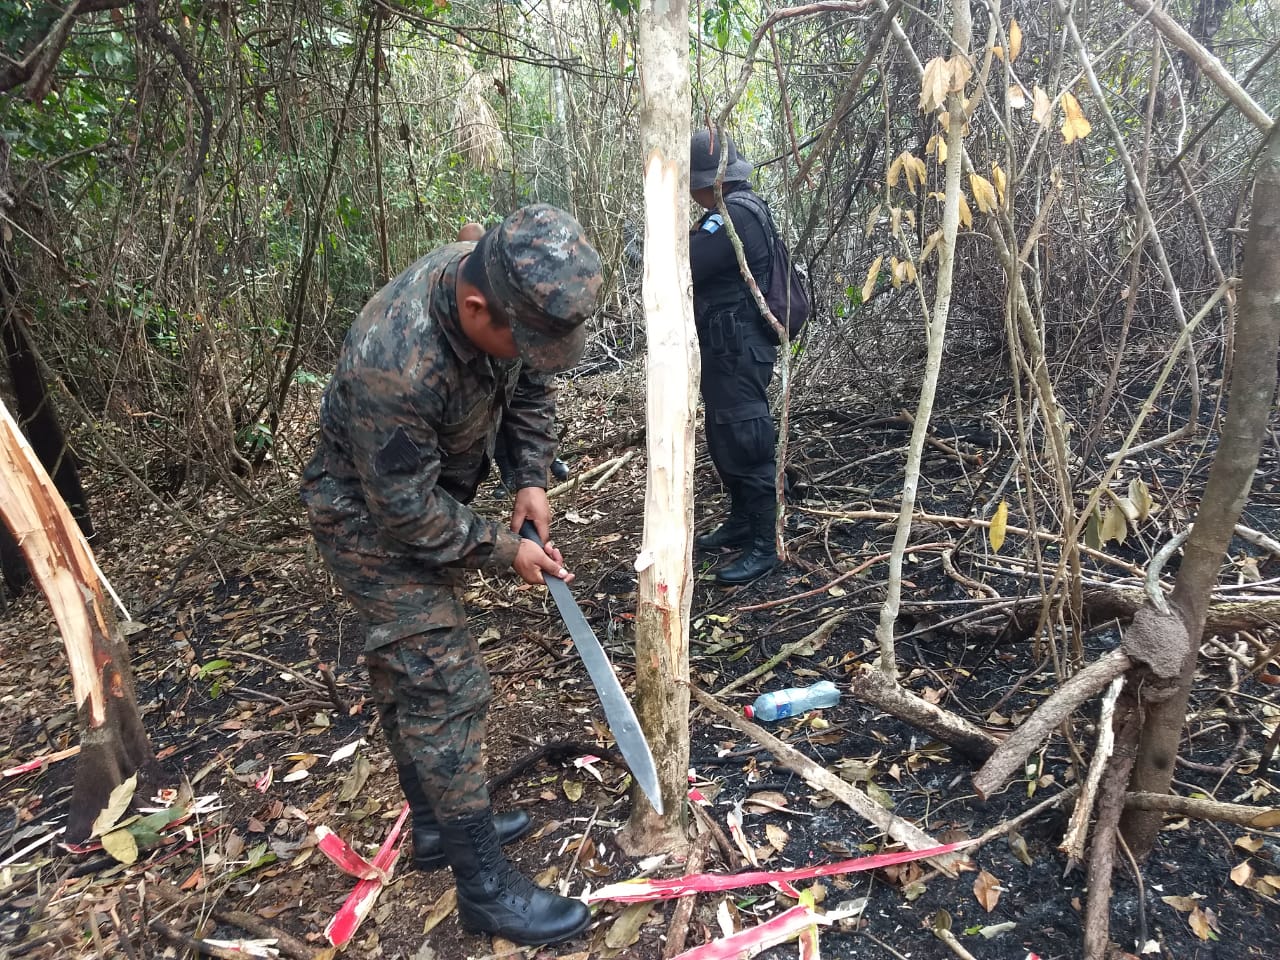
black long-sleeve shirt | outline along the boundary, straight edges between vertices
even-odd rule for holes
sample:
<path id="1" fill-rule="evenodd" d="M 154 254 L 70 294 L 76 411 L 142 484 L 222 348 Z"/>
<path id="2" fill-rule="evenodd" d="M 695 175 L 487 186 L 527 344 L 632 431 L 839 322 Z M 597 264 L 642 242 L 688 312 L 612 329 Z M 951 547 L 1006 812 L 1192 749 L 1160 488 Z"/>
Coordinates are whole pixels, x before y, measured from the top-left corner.
<path id="1" fill-rule="evenodd" d="M 731 280 L 741 281 L 736 255 L 720 215 L 716 209 L 707 212 L 690 235 L 690 264 L 695 298 L 701 298 L 713 288 Z M 742 241 L 747 263 L 757 283 L 766 282 L 771 256 L 770 239 L 763 224 L 751 211 L 733 201 L 733 195 L 751 191 L 750 186 L 744 183 L 731 189 L 725 195 L 726 205 L 735 230 Z"/>

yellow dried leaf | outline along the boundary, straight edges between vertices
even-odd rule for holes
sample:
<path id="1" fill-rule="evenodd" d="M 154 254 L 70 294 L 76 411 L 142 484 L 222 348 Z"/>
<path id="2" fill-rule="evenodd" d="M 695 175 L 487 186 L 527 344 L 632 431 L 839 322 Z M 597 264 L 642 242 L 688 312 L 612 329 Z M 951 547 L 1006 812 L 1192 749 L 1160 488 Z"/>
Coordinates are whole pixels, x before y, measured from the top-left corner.
<path id="1" fill-rule="evenodd" d="M 984 869 L 979 874 L 973 884 L 973 892 L 980 905 L 988 912 L 994 910 L 998 903 L 1002 891 L 998 879 Z"/>
<path id="2" fill-rule="evenodd" d="M 1154 504 L 1148 485 L 1142 479 L 1134 477 L 1130 482 L 1127 496 L 1137 509 L 1137 522 L 1144 522 L 1151 514 Z"/>
<path id="3" fill-rule="evenodd" d="M 970 173 L 970 180 L 971 189 L 980 212 L 990 214 L 998 211 L 998 204 L 994 187 L 987 179 L 975 173 Z"/>
<path id="4" fill-rule="evenodd" d="M 120 863 L 127 865 L 135 863 L 138 858 L 138 847 L 135 839 L 128 829 L 122 828 L 108 832 L 101 837 L 101 843 L 104 850 L 113 858 Z"/>
<path id="5" fill-rule="evenodd" d="M 1193 896 L 1192 897 L 1171 895 L 1160 898 L 1163 902 L 1179 912 L 1189 912 L 1198 908 L 1197 897 Z"/>
<path id="6" fill-rule="evenodd" d="M 1091 125 L 1084 115 L 1077 99 L 1071 93 L 1067 92 L 1062 95 L 1062 103 L 1065 115 L 1061 128 L 1062 135 L 1065 143 L 1069 144 L 1078 139 L 1084 139 L 1091 131 Z"/>
<path id="7" fill-rule="evenodd" d="M 1199 939 L 1205 941 L 1216 939 L 1215 934 L 1217 923 L 1213 911 L 1207 908 L 1203 909 L 1198 907 L 1193 910 L 1188 918 L 1188 924 Z"/>
<path id="8" fill-rule="evenodd" d="M 1052 103 L 1044 90 L 1037 85 L 1033 88 L 1033 120 L 1043 126 L 1047 127 L 1052 119 L 1053 108 Z"/>
<path id="9" fill-rule="evenodd" d="M 870 237 L 873 232 L 881 213 L 882 208 L 882 204 L 877 204 L 872 210 L 867 220 L 865 231 L 865 237 Z"/>
<path id="10" fill-rule="evenodd" d="M 946 60 L 941 57 L 935 57 L 924 67 L 919 105 L 920 110 L 927 112 L 937 109 L 944 103 L 951 78 L 951 71 Z"/>
<path id="11" fill-rule="evenodd" d="M 887 183 L 890 188 L 896 187 L 902 172 L 904 163 L 902 154 L 901 154 L 893 160 L 887 174 Z"/>
<path id="12" fill-rule="evenodd" d="M 949 81 L 948 92 L 963 93 L 965 87 L 972 74 L 972 66 L 966 57 L 952 57 L 948 62 L 948 77 Z"/>
<path id="13" fill-rule="evenodd" d="M 883 259 L 883 254 L 874 260 L 869 268 L 863 285 L 861 291 L 862 302 L 867 302 L 871 297 L 874 290 Z"/>
<path id="14" fill-rule="evenodd" d="M 1257 815 L 1250 821 L 1249 826 L 1259 829 L 1271 829 L 1280 826 L 1280 810 L 1275 809 L 1271 809 Z"/>
<path id="15" fill-rule="evenodd" d="M 1002 207 L 1005 202 L 1005 196 L 1007 183 L 1007 179 L 1004 172 L 997 162 L 992 161 L 992 165 L 993 182 L 996 189 L 999 202 Z"/>
<path id="16" fill-rule="evenodd" d="M 895 288 L 900 288 L 903 283 L 915 282 L 916 274 L 914 264 L 909 260 L 899 260 L 894 256 L 891 260 L 891 269 L 892 281 Z"/>
<path id="17" fill-rule="evenodd" d="M 895 159 L 890 172 L 890 186 L 896 186 L 896 179 L 893 175 L 893 168 L 900 165 L 901 172 L 905 173 L 908 189 L 915 195 L 917 185 L 925 185 L 927 174 L 925 162 L 908 151 L 904 151 Z"/>
<path id="18" fill-rule="evenodd" d="M 581 799 L 583 792 L 583 785 L 580 781 L 572 780 L 567 780 L 563 782 L 563 791 L 567 799 L 571 802 L 576 802 Z"/>
<path id="19" fill-rule="evenodd" d="M 966 198 L 962 192 L 959 198 L 959 216 L 961 225 L 968 229 L 972 229 L 972 214 Z"/>
<path id="20" fill-rule="evenodd" d="M 988 540 L 993 551 L 999 551 L 1005 539 L 1008 517 L 1008 506 L 1007 501 L 1002 500 L 997 507 L 988 530 Z"/>
<path id="21" fill-rule="evenodd" d="M 927 239 L 919 259 L 921 264 L 926 261 L 942 238 L 942 230 L 935 230 Z"/>
<path id="22" fill-rule="evenodd" d="M 1009 48 L 1008 53 L 1009 62 L 1012 62 L 1016 60 L 1021 50 L 1023 38 L 1021 29 L 1016 19 L 1012 19 L 1008 33 Z"/>
<path id="23" fill-rule="evenodd" d="M 945 138 L 941 135 L 935 134 L 929 138 L 926 148 L 926 154 L 936 154 L 936 159 L 938 163 L 945 163 L 947 156 L 947 147 Z"/>
<path id="24" fill-rule="evenodd" d="M 1240 886 L 1247 886 L 1253 875 L 1253 870 L 1250 864 L 1246 861 L 1239 864 L 1231 870 L 1229 875 L 1232 881 Z"/>
<path id="25" fill-rule="evenodd" d="M 900 288 L 902 282 L 901 263 L 895 255 L 890 261 L 891 277 L 891 282 L 895 289 Z"/>
<path id="26" fill-rule="evenodd" d="M 1123 513 L 1114 503 L 1108 509 L 1103 517 L 1101 527 L 1101 536 L 1103 544 L 1113 539 L 1120 544 L 1124 544 L 1128 531 L 1127 522 Z"/>
<path id="27" fill-rule="evenodd" d="M 781 827 L 771 823 L 765 825 L 766 838 L 769 844 L 776 850 L 780 852 L 784 850 L 789 838 L 789 834 Z"/>
<path id="28" fill-rule="evenodd" d="M 1011 108 L 1020 110 L 1025 108 L 1026 104 L 1026 94 L 1024 89 L 1018 84 L 1012 84 L 1008 87 L 1007 94 L 1008 102 Z"/>
<path id="29" fill-rule="evenodd" d="M 1002 61 L 1004 60 L 1004 48 L 1000 45 L 994 45 L 992 49 L 993 56 Z"/>
<path id="30" fill-rule="evenodd" d="M 1234 841 L 1234 845 L 1251 853 L 1255 853 L 1262 848 L 1264 841 L 1261 837 L 1254 835 L 1243 835 Z"/>

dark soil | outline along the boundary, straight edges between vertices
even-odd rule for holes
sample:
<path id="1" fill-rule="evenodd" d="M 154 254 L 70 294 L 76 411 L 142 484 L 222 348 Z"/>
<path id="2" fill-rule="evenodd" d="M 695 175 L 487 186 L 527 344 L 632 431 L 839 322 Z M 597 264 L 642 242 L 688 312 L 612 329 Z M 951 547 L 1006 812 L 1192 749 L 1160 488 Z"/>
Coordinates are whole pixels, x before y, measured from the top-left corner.
<path id="1" fill-rule="evenodd" d="M 119 524 L 101 554 L 144 629 L 130 637 L 140 701 L 167 779 L 216 798 L 221 808 L 194 819 L 127 870 L 99 852 L 74 854 L 42 839 L 65 818 L 73 760 L 0 784 L 1 954 L 33 957 L 181 955 L 145 924 L 160 916 L 188 935 L 234 940 L 250 933 L 207 918 L 207 906 L 244 911 L 322 949 L 324 927 L 355 883 L 313 849 L 312 829 L 323 822 L 367 854 L 383 839 L 400 805 L 393 769 L 363 685 L 358 626 L 314 562 L 302 554 L 242 555 L 157 530 L 154 519 Z M 691 652 L 693 680 L 714 691 L 839 612 L 848 615 L 811 656 L 794 656 L 726 702 L 739 708 L 762 690 L 846 678 L 875 657 L 873 636 L 884 589 L 885 564 L 814 596 L 755 611 L 740 609 L 822 587 L 844 570 L 888 549 L 893 529 L 880 521 L 841 522 L 803 510 L 892 509 L 907 426 L 883 417 L 811 411 L 795 420 L 791 562 L 754 585 L 726 593 L 711 583 L 715 558 L 699 558 Z M 638 860 L 622 853 L 617 834 L 632 809 L 626 770 L 606 760 L 595 765 L 603 783 L 572 764 L 585 751 L 607 756 L 611 744 L 595 697 L 545 592 L 477 576 L 467 599 L 495 681 L 487 759 L 497 805 L 528 807 L 539 828 L 510 850 L 525 871 L 574 894 L 639 874 Z M 973 853 L 969 869 L 952 878 L 915 865 L 806 883 L 825 909 L 865 897 L 861 917 L 821 931 L 823 958 L 955 956 L 931 931 L 944 911 L 959 941 L 977 958 L 1079 957 L 1087 866 L 1071 869 L 1059 851 L 1069 807 L 1045 813 Z M 1097 702 L 1078 713 L 1072 743 L 1055 735 L 1029 775 L 983 803 L 972 793 L 972 766 L 926 735 L 846 697 L 836 708 L 771 727 L 798 749 L 884 798 L 896 813 L 942 841 L 976 837 L 1079 780 L 1093 745 Z M 1276 835 L 1170 817 L 1138 879 L 1119 855 L 1111 913 L 1113 940 L 1131 954 L 1148 938 L 1166 958 L 1236 960 L 1277 956 L 1280 904 L 1231 878 L 1233 868 L 1248 862 L 1255 877 L 1280 874 Z M 902 680 L 912 690 L 994 731 L 1018 724 L 1057 684 L 1049 649 L 992 599 L 982 603 L 926 549 L 907 563 L 899 647 Z M 746 806 L 745 835 L 767 869 L 827 862 L 884 850 L 885 839 L 859 817 L 810 787 L 737 732 L 694 714 L 691 766 L 721 828 L 736 804 L 765 791 L 784 796 L 788 813 Z M 1179 793 L 1275 807 L 1280 775 L 1258 772 L 1258 758 L 1279 713 L 1276 692 L 1214 646 L 1205 646 L 1175 786 Z M 557 540 L 576 572 L 575 593 L 628 685 L 633 671 L 634 558 L 640 541 L 643 473 L 638 458 L 600 489 L 557 500 Z M 28 597 L 11 607 L 2 625 L 6 668 L 1 685 L 5 767 L 77 742 L 64 656 L 43 605 Z M 449 873 L 415 874 L 406 858 L 348 951 L 352 956 L 456 960 L 502 954 L 502 944 L 462 933 L 452 913 L 424 934 L 432 909 L 451 888 Z M 923 509 L 966 517 L 982 507 L 1009 466 L 987 419 L 962 411 L 938 424 L 920 495 Z M 1039 581 L 1011 560 L 1031 555 L 1014 537 L 997 555 L 979 532 L 921 525 L 912 542 L 952 541 L 957 569 L 1008 598 L 1039 593 Z M 652 906 L 632 943 L 615 939 L 620 906 L 605 904 L 582 939 L 524 956 L 658 958 L 675 903 Z M 778 914 L 789 902 L 767 887 L 699 898 L 686 940 L 689 947 L 721 935 L 716 911 L 747 927 Z M 1152 487 L 1166 511 L 1109 552 L 1142 566 L 1190 503 L 1160 491 L 1187 487 L 1187 464 L 1164 462 L 1169 479 Z M 191 901 L 176 908 L 139 891 L 143 871 L 188 889 Z M 1235 543 L 1232 560 L 1264 590 L 1277 562 Z M 613 455 L 584 425 L 568 448 L 578 469 Z M 1247 521 L 1273 534 L 1277 496 L 1262 478 Z M 1217 925 L 1207 941 L 1165 897 L 1194 898 Z M 1119 641 L 1115 624 L 1102 624 L 1079 638 L 1086 662 Z M 719 492 L 705 467 L 699 477 L 701 526 L 717 512 Z M 974 892 L 980 870 L 999 881 L 998 903 L 986 910 Z M 329 754 L 361 737 L 355 756 L 330 765 Z M 321 679 L 320 664 L 331 666 L 341 710 Z M 797 955 L 791 942 L 760 955 L 768 960 Z M 617 418 L 617 397 L 600 401 L 600 419 Z M 708 870 L 732 869 L 713 843 Z M 298 532 L 271 545 L 306 547 Z M 1250 835 L 1262 841 L 1253 852 L 1234 843 Z M 1090 576 L 1110 580 L 1124 571 L 1099 568 Z M 675 876 L 680 864 L 668 861 L 655 872 Z M 485 491 L 484 509 L 505 508 Z M 978 928 L 1006 925 L 989 940 Z"/>

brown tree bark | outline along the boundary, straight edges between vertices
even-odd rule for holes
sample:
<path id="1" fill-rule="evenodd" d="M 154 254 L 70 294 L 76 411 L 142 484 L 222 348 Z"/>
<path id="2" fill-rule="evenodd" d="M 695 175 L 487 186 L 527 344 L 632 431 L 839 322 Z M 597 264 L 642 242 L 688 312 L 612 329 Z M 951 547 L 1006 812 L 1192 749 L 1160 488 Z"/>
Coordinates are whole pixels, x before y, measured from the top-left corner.
<path id="1" fill-rule="evenodd" d="M 1146 717 L 1129 786 L 1132 791 L 1167 794 L 1177 754 L 1211 589 L 1217 581 L 1225 551 L 1251 487 L 1276 390 L 1277 345 L 1280 338 L 1280 129 L 1273 128 L 1259 157 L 1249 231 L 1244 256 L 1232 380 L 1220 444 L 1169 603 L 1180 625 L 1146 607 L 1139 614 L 1131 630 L 1148 629 L 1153 647 L 1162 646 L 1161 661 L 1172 655 L 1181 668 L 1165 676 L 1130 677 L 1128 694 L 1142 701 Z M 1162 815 L 1157 811 L 1127 810 L 1120 826 L 1134 856 L 1145 857 L 1153 847 Z M 1125 649 L 1137 658 L 1127 635 Z"/>
<path id="2" fill-rule="evenodd" d="M 73 842 L 87 837 L 96 814 L 105 806 L 111 790 L 134 772 L 154 773 L 154 755 L 139 714 L 127 647 L 104 595 L 95 562 L 86 541 L 48 475 L 25 440 L 7 407 L 0 401 L 0 516 L 20 545 L 33 575 L 48 599 L 66 647 L 82 740 L 65 836 Z"/>
<path id="3" fill-rule="evenodd" d="M 662 816 L 634 789 L 633 813 L 625 835 L 631 852 L 651 852 L 684 846 L 689 752 L 688 634 L 692 592 L 692 558 L 694 433 L 699 367 L 692 311 L 687 233 L 690 81 L 688 63 L 688 0 L 651 0 L 641 6 L 639 37 L 641 81 L 641 135 L 646 223 L 643 295 L 648 345 L 647 460 L 644 533 L 640 557 L 637 614 L 637 714 L 655 756 L 665 812 Z"/>

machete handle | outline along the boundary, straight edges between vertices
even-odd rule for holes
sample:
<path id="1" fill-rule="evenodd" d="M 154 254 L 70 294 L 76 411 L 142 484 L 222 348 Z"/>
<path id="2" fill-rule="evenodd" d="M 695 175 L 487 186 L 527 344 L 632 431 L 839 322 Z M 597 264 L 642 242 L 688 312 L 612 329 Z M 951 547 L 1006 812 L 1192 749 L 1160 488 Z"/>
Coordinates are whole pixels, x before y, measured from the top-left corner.
<path id="1" fill-rule="evenodd" d="M 545 547 L 532 520 L 526 519 L 523 523 L 520 530 L 520 536 L 524 538 L 532 541 L 540 547 Z"/>
<path id="2" fill-rule="evenodd" d="M 533 542 L 545 551 L 545 546 L 538 533 L 534 524 L 531 520 L 526 519 L 523 523 L 520 530 L 520 536 Z M 557 580 L 562 579 L 554 575 L 543 570 L 544 579 L 548 578 Z"/>

